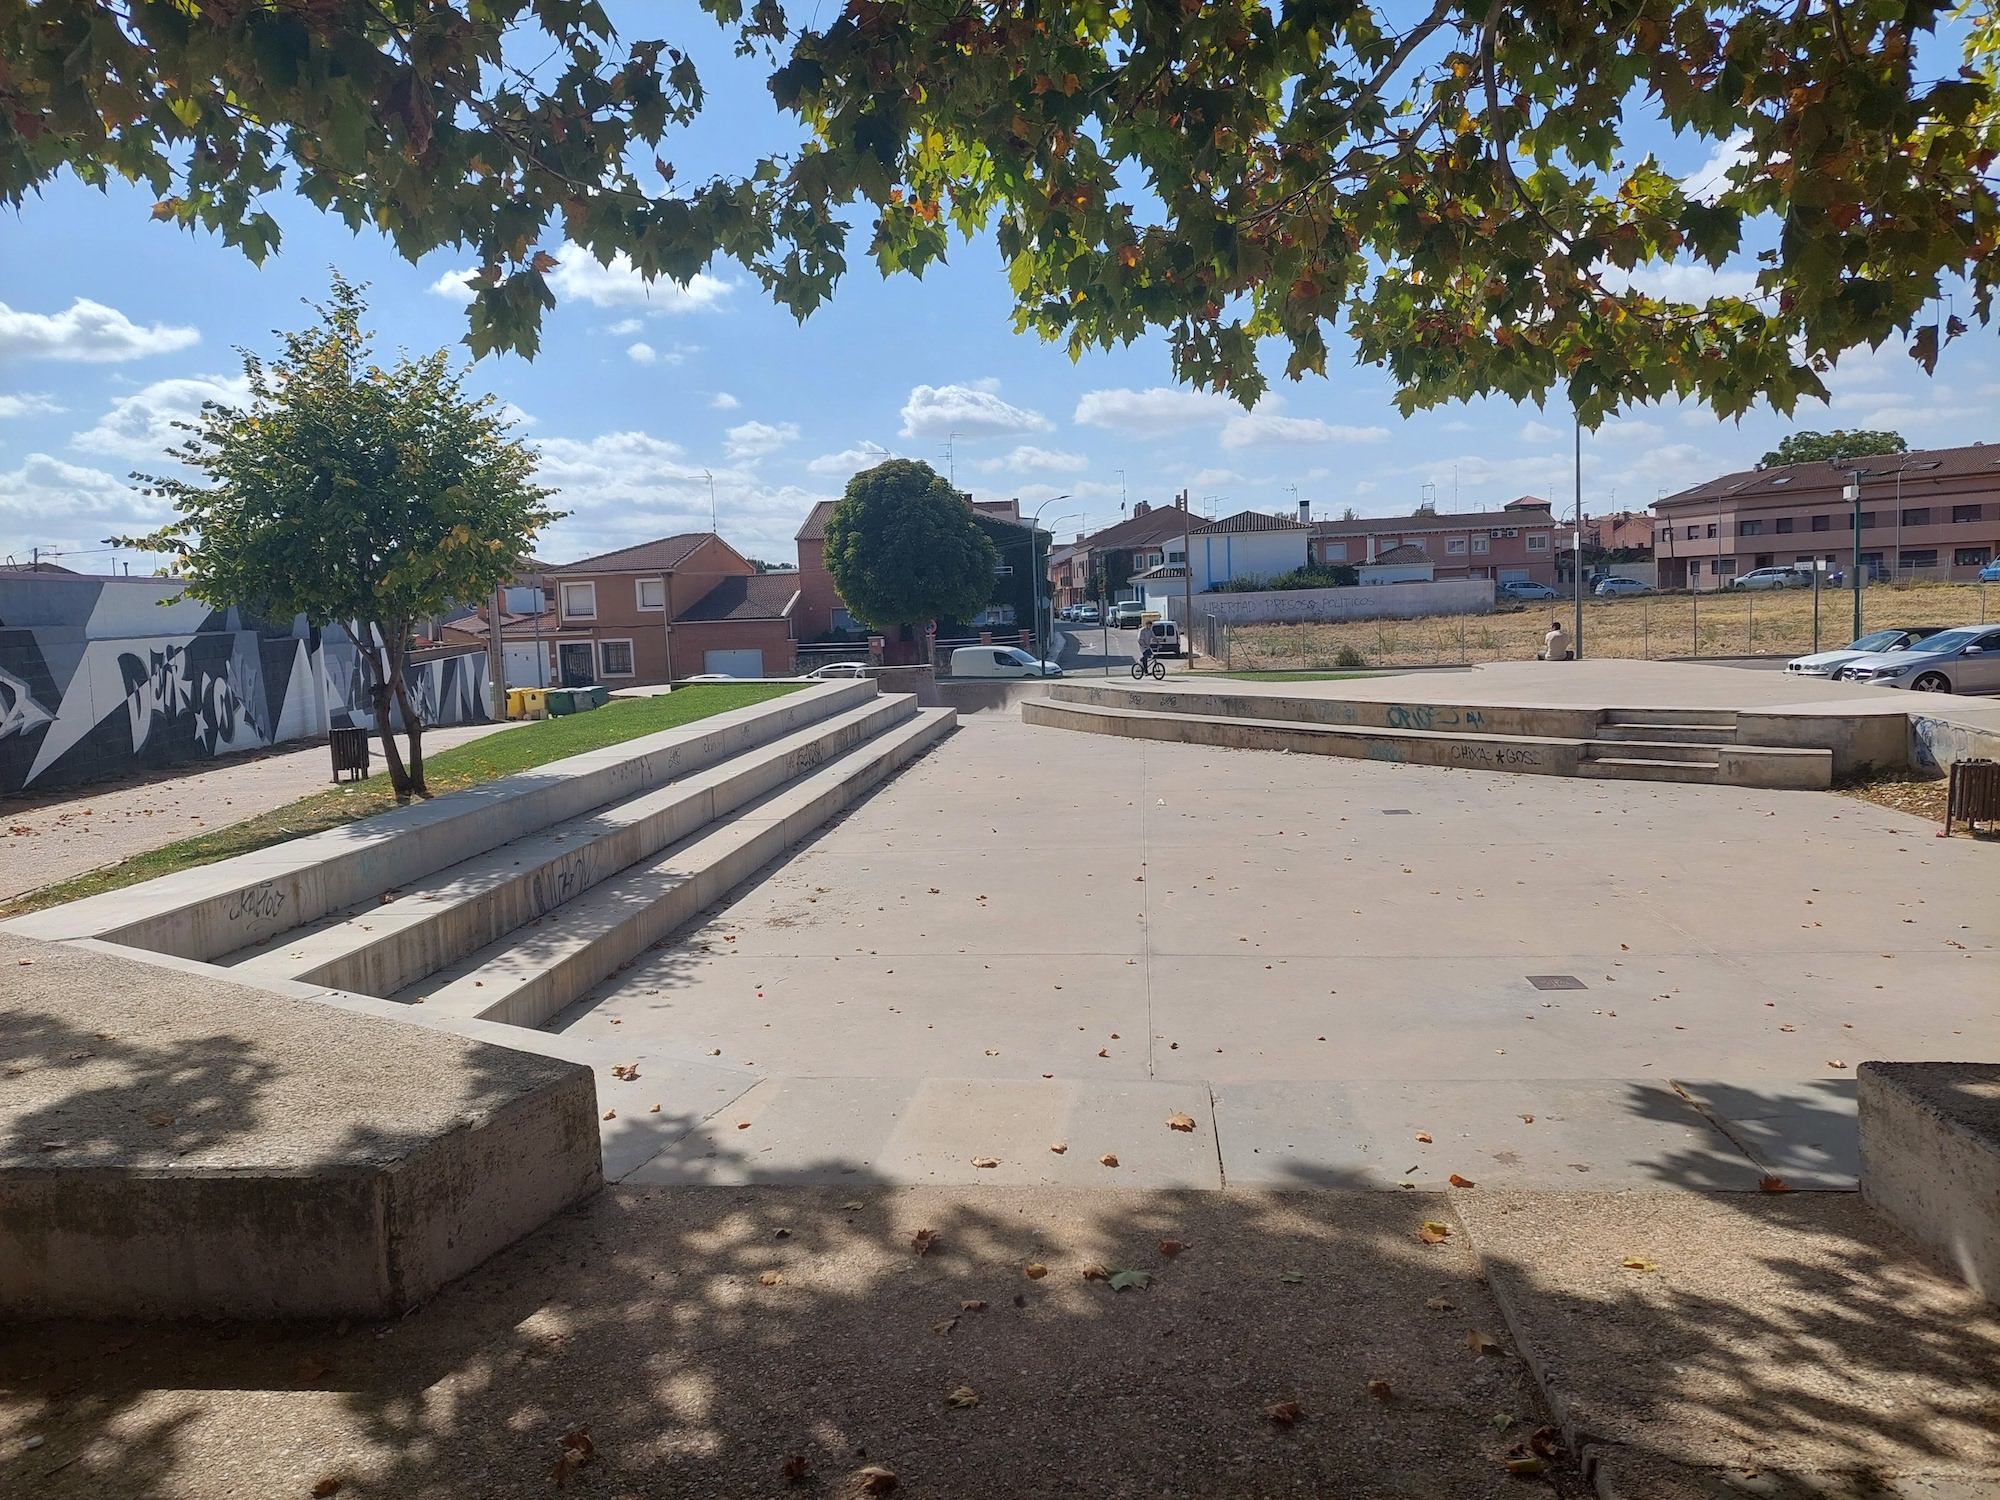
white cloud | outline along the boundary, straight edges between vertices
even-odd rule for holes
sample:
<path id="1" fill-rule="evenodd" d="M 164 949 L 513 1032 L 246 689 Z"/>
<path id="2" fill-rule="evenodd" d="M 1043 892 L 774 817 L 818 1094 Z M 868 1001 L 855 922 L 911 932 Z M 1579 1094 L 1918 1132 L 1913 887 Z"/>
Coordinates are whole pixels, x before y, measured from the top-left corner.
<path id="1" fill-rule="evenodd" d="M 1331 470 L 1324 467 L 1315 467 L 1307 471 L 1304 477 L 1309 481 L 1315 481 L 1324 479 L 1330 476 Z"/>
<path id="2" fill-rule="evenodd" d="M 1209 467 L 1184 475 L 1183 486 L 1193 491 L 1199 491 L 1213 486 L 1239 482 L 1245 477 L 1229 469 Z M 1194 497 L 1199 500 L 1202 496 L 1198 494 Z"/>
<path id="3" fill-rule="evenodd" d="M 1700 262 L 1666 265 L 1645 265 L 1626 272 L 1611 267 L 1604 275 L 1605 285 L 1615 292 L 1630 287 L 1662 300 L 1700 305 L 1717 297 L 1755 298 L 1758 294 L 1755 269 L 1724 265 L 1720 270 Z"/>
<path id="4" fill-rule="evenodd" d="M 720 410 L 734 410 L 739 408 L 741 404 L 739 400 L 731 394 L 725 391 L 717 391 L 710 404 L 713 409 Z"/>
<path id="5" fill-rule="evenodd" d="M 1520 440 L 1529 443 L 1546 443 L 1555 440 L 1559 435 L 1556 430 L 1538 421 L 1530 420 L 1520 430 Z"/>
<path id="6" fill-rule="evenodd" d="M 1748 161 L 1750 156 L 1745 149 L 1751 136 L 1747 130 L 1739 130 L 1723 140 L 1714 143 L 1709 156 L 1702 166 L 1681 180 L 1681 188 L 1688 197 L 1710 205 L 1733 186 L 1725 174 L 1730 168 Z"/>
<path id="7" fill-rule="evenodd" d="M 1610 421 L 1594 435 L 1599 438 L 1612 441 L 1658 443 L 1665 435 L 1664 429 L 1656 424 L 1636 419 Z"/>
<path id="8" fill-rule="evenodd" d="M 587 250 L 567 242 L 557 252 L 558 265 L 546 278 L 559 301 L 584 301 L 601 308 L 636 307 L 649 313 L 671 315 L 713 310 L 722 305 L 735 289 L 735 284 L 704 272 L 697 273 L 685 287 L 664 276 L 648 284 L 625 255 L 616 255 L 608 266 L 600 264 Z M 472 300 L 473 288 L 467 284 L 474 270 L 448 270 L 428 289 L 434 294 L 460 303 Z"/>
<path id="9" fill-rule="evenodd" d="M 798 439 L 800 433 L 797 425 L 789 422 L 773 425 L 752 421 L 727 430 L 726 454 L 732 459 L 754 460 Z"/>
<path id="10" fill-rule="evenodd" d="M 989 473 L 1001 472 L 1062 474 L 1080 472 L 1089 468 L 1090 462 L 1085 456 L 1061 450 L 1046 449 L 1031 445 L 1019 445 L 1004 457 L 983 461 L 979 465 L 981 471 Z"/>
<path id="11" fill-rule="evenodd" d="M 1357 497 L 1375 492 L 1379 487 L 1374 481 L 1361 481 L 1354 486 L 1353 492 Z"/>
<path id="12" fill-rule="evenodd" d="M 1172 433 L 1194 425 L 1221 425 L 1243 409 L 1224 395 L 1157 387 L 1140 391 L 1123 388 L 1100 389 L 1083 394 L 1071 419 L 1077 425 L 1153 434 Z"/>
<path id="13" fill-rule="evenodd" d="M 118 362 L 176 351 L 200 342 L 197 329 L 154 324 L 149 328 L 134 324 L 119 310 L 78 297 L 67 311 L 52 315 L 18 312 L 0 302 L 0 358 L 43 358 L 71 362 L 97 363 Z"/>
<path id="14" fill-rule="evenodd" d="M 1323 442 L 1378 443 L 1388 440 L 1389 431 L 1382 427 L 1360 428 L 1330 424 L 1318 418 L 1304 418 L 1279 415 L 1280 402 L 1277 398 L 1266 398 L 1250 413 L 1232 417 L 1225 425 L 1219 442 L 1224 449 L 1325 443 Z"/>
<path id="15" fill-rule="evenodd" d="M 1053 424 L 1039 412 L 1011 405 L 998 397 L 990 387 L 998 382 L 984 381 L 968 384 L 953 384 L 940 387 L 915 386 L 901 412 L 903 437 L 934 438 L 953 434 L 966 439 L 1005 436 L 1051 430 Z"/>
<path id="16" fill-rule="evenodd" d="M 638 318 L 624 318 L 608 326 L 606 332 L 615 337 L 628 337 L 641 331 L 644 326 L 643 320 Z"/>
<path id="17" fill-rule="evenodd" d="M 45 393 L 24 393 L 0 395 L 0 419 L 9 419 L 33 415 L 58 414 L 66 409 Z"/>
<path id="18" fill-rule="evenodd" d="M 852 448 L 815 458 L 806 465 L 807 470 L 816 475 L 844 480 L 857 472 L 874 467 L 893 455 L 889 450 L 878 445 L 865 441 Z"/>
<path id="19" fill-rule="evenodd" d="M 96 424 L 71 436 L 71 446 L 83 451 L 109 454 L 136 461 L 158 461 L 188 437 L 173 424 L 194 421 L 205 401 L 235 406 L 249 398 L 249 387 L 245 378 L 216 375 L 174 378 L 155 382 L 128 396 L 117 398 Z"/>
<path id="20" fill-rule="evenodd" d="M 18 469 L 0 474 L 0 521 L 10 536 L 22 537 L 54 523 L 71 522 L 89 535 L 55 540 L 72 545 L 100 547 L 99 538 L 114 532 L 148 530 L 171 516 L 171 505 L 157 498 L 150 499 L 112 475 L 101 470 L 73 465 L 43 453 L 30 453 Z"/>
<path id="21" fill-rule="evenodd" d="M 644 342 L 635 342 L 626 349 L 627 356 L 634 362 L 643 366 L 649 366 L 659 362 L 663 357 L 654 347 Z M 668 363 L 679 363 L 678 356 L 670 353 L 664 357 Z"/>

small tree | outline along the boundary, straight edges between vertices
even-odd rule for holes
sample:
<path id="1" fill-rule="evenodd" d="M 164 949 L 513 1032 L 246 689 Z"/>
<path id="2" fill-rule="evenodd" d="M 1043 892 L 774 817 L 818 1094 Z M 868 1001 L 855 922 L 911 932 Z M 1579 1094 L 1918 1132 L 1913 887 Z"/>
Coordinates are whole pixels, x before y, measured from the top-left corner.
<path id="1" fill-rule="evenodd" d="M 251 395 L 247 410 L 207 402 L 174 456 L 206 481 L 135 474 L 151 494 L 171 499 L 180 518 L 147 537 L 120 539 L 120 544 L 172 555 L 189 594 L 214 606 L 253 605 L 278 618 L 302 613 L 315 627 L 337 622 L 349 633 L 360 656 L 393 790 L 399 799 L 429 795 L 423 771 L 420 718 L 405 684 L 405 664 L 415 624 L 458 601 L 481 600 L 512 575 L 539 530 L 560 516 L 541 503 L 551 492 L 534 484 L 535 455 L 512 437 L 494 396 L 468 397 L 444 350 L 383 369 L 371 361 L 362 292 L 336 275 L 317 327 L 282 335 L 284 353 L 272 364 L 241 350 Z M 390 726 L 393 709 L 400 708 L 409 745 L 407 770 Z"/>
<path id="2" fill-rule="evenodd" d="M 925 463 L 895 458 L 854 476 L 828 518 L 825 530 L 824 563 L 849 612 L 872 627 L 912 626 L 940 618 L 970 619 L 984 608 L 993 591 L 998 557 L 990 540 L 980 530 L 963 498 Z"/>
<path id="3" fill-rule="evenodd" d="M 1760 467 L 1774 467 L 1811 462 L 1836 462 L 1847 459 L 1876 455 L 1907 452 L 1907 444 L 1900 434 L 1893 431 L 1867 430 L 1839 430 L 1826 434 L 1802 430 L 1787 436 L 1775 449 L 1766 453 L 1760 461 Z"/>

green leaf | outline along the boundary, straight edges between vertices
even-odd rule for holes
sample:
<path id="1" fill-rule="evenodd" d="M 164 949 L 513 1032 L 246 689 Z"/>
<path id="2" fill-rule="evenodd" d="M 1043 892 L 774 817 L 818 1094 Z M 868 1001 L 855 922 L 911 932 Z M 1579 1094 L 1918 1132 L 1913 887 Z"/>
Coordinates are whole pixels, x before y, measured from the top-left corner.
<path id="1" fill-rule="evenodd" d="M 1150 1285 L 1151 1273 L 1143 1270 L 1130 1269 L 1112 1271 L 1108 1279 L 1110 1287 L 1115 1291 L 1121 1292 L 1132 1288 L 1145 1289 Z"/>

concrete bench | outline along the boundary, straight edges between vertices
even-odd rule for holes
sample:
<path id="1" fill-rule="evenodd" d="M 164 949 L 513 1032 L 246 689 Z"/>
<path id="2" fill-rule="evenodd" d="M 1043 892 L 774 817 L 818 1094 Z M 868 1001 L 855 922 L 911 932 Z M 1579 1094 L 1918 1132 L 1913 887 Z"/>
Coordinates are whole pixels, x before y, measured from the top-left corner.
<path id="1" fill-rule="evenodd" d="M 381 1316 L 405 1310 L 602 1185 L 596 1089 L 589 1068 L 93 950 L 0 934 L 0 1318 Z"/>
<path id="2" fill-rule="evenodd" d="M 1867 1062 L 1858 1069 L 1858 1114 L 1861 1194 L 1867 1202 L 1911 1233 L 1985 1298 L 2000 1302 L 2000 1064 Z"/>

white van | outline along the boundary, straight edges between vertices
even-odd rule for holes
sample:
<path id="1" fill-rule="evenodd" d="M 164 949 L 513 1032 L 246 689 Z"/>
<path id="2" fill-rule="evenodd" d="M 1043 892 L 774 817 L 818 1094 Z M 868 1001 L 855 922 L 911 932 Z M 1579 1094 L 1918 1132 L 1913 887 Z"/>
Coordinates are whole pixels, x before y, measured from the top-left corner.
<path id="1" fill-rule="evenodd" d="M 1141 625 L 1134 649 L 1141 652 L 1149 644 L 1155 655 L 1177 657 L 1181 655 L 1181 644 L 1177 624 L 1170 620 L 1161 619 L 1149 622 Z"/>
<path id="2" fill-rule="evenodd" d="M 1061 677 L 1064 669 L 1052 662 L 1041 661 L 1019 647 L 980 645 L 956 648 L 952 653 L 950 663 L 951 675 L 961 678 L 1011 678 Z"/>

